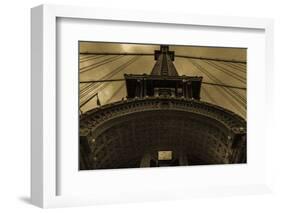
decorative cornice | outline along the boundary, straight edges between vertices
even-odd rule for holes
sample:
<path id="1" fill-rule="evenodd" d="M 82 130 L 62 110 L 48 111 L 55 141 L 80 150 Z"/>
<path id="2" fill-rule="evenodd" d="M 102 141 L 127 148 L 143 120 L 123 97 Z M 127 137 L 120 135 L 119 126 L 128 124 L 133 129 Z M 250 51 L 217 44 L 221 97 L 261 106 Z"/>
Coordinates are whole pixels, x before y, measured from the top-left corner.
<path id="1" fill-rule="evenodd" d="M 80 116 L 80 134 L 86 134 L 87 129 L 92 130 L 103 123 L 108 121 L 114 118 L 139 112 L 158 110 L 170 110 L 181 111 L 196 114 L 210 118 L 215 120 L 221 123 L 236 134 L 239 132 L 244 133 L 246 132 L 246 122 L 243 118 L 236 114 L 228 110 L 218 106 L 205 102 L 199 101 L 192 99 L 188 99 L 172 97 L 148 97 L 144 98 L 136 98 L 117 102 L 101 106 L 93 109 L 85 113 Z"/>

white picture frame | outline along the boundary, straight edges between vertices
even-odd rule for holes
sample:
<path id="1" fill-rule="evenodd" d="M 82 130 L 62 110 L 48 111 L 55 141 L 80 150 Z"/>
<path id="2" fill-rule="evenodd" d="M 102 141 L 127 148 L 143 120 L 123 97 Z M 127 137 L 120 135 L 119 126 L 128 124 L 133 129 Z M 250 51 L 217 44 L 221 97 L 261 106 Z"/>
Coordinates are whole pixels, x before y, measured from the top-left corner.
<path id="1" fill-rule="evenodd" d="M 32 101 L 31 105 L 32 115 L 31 121 L 32 125 L 31 168 L 31 199 L 32 203 L 43 208 L 82 205 L 88 205 L 100 203 L 128 202 L 131 201 L 136 202 L 146 200 L 161 200 L 177 198 L 197 197 L 205 196 L 262 193 L 271 191 L 271 182 L 270 161 L 265 161 L 265 166 L 261 172 L 265 172 L 265 178 L 261 181 L 252 185 L 245 183 L 215 187 L 200 187 L 200 183 L 194 183 L 195 188 L 187 190 L 183 187 L 182 189 L 170 187 L 164 192 L 156 188 L 151 196 L 144 193 L 140 194 L 136 191 L 135 195 L 128 193 L 121 196 L 115 192 L 105 194 L 101 196 L 79 195 L 58 195 L 58 175 L 60 168 L 57 164 L 58 155 L 57 146 L 57 89 L 59 82 L 57 78 L 57 43 L 56 39 L 57 33 L 57 22 L 58 18 L 92 20 L 113 20 L 123 22 L 149 23 L 187 26 L 218 27 L 232 29 L 254 29 L 263 30 L 265 34 L 265 64 L 264 71 L 266 87 L 262 90 L 266 95 L 269 108 L 272 103 L 272 98 L 270 92 L 273 86 L 269 79 L 273 74 L 273 21 L 270 19 L 231 17 L 223 17 L 196 15 L 180 14 L 167 14 L 160 12 L 115 10 L 106 8 L 91 8 L 68 6 L 42 5 L 31 9 L 31 23 L 32 28 L 31 32 L 32 76 Z M 261 118 L 265 123 L 266 130 L 264 134 L 264 145 L 270 146 L 270 132 L 272 113 L 270 111 Z M 261 153 L 264 158 L 270 156 L 269 149 Z"/>

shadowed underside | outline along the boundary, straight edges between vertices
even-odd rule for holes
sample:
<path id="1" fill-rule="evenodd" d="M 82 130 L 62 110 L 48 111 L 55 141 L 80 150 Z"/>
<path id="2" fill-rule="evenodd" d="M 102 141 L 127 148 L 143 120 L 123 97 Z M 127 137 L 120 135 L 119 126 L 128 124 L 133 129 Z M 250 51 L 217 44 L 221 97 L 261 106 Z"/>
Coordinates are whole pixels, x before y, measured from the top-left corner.
<path id="1" fill-rule="evenodd" d="M 157 166 L 159 162 L 157 158 L 158 151 L 172 151 L 173 155 L 174 165 L 201 165 L 235 163 L 244 163 L 246 160 L 246 123 L 242 118 L 231 112 L 216 106 L 199 101 L 189 100 L 176 98 L 172 99 L 168 98 L 146 98 L 127 101 L 123 101 L 113 104 L 102 106 L 101 108 L 90 111 L 81 118 L 80 125 L 80 169 L 124 168 L 145 167 Z"/>

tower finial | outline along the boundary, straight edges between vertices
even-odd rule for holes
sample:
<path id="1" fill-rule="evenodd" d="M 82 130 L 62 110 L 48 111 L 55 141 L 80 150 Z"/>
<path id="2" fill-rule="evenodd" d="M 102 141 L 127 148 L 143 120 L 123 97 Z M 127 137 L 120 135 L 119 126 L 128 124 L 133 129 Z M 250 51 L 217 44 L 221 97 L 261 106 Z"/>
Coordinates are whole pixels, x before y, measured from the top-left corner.
<path id="1" fill-rule="evenodd" d="M 169 51 L 169 46 L 167 45 L 160 45 L 160 50 L 155 50 L 154 55 L 154 59 L 157 60 L 157 61 L 154 66 L 151 73 L 152 75 L 171 76 L 178 76 L 177 70 L 176 69 L 173 63 L 174 59 L 174 51 Z"/>

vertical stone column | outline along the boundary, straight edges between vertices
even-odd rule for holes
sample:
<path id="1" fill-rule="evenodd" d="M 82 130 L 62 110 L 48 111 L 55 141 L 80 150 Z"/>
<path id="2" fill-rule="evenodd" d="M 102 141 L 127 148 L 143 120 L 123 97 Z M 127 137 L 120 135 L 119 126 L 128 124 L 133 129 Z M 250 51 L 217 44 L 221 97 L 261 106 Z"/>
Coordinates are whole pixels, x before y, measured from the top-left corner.
<path id="1" fill-rule="evenodd" d="M 146 97 L 147 95 L 147 82 L 145 78 L 143 80 L 143 97 Z"/>
<path id="2" fill-rule="evenodd" d="M 146 153 L 146 155 L 145 153 L 141 161 L 140 166 L 141 168 L 146 167 L 150 167 L 150 163 L 151 157 L 150 153 Z"/>

